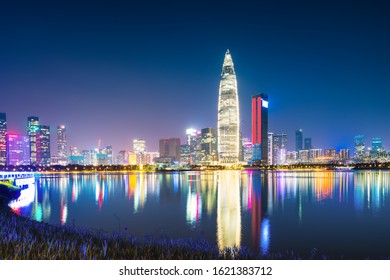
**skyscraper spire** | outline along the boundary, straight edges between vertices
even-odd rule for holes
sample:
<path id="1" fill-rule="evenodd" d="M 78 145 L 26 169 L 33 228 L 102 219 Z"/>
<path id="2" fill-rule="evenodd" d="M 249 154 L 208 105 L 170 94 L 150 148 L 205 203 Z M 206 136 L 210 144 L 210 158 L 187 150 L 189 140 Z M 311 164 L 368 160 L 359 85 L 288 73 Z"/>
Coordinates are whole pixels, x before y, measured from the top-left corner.
<path id="1" fill-rule="evenodd" d="M 237 163 L 239 159 L 239 115 L 239 108 L 237 84 L 233 61 L 229 50 L 227 50 L 225 54 L 222 70 L 219 91 L 218 114 L 218 155 L 220 163 Z"/>

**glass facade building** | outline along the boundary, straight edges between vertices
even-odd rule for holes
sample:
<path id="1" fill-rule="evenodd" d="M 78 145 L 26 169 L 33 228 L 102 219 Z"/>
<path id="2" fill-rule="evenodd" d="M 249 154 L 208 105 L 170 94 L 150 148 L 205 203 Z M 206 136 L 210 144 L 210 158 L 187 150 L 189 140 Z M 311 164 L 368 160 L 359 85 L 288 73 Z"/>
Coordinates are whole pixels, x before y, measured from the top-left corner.
<path id="1" fill-rule="evenodd" d="M 220 163 L 237 163 L 239 159 L 240 144 L 239 137 L 240 128 L 239 127 L 239 105 L 236 76 L 232 59 L 230 52 L 227 50 L 224 59 L 221 76 L 219 89 L 218 112 L 218 130 L 217 134 L 218 159 Z"/>
<path id="2" fill-rule="evenodd" d="M 200 142 L 201 152 L 201 164 L 206 165 L 212 165 L 216 163 L 217 155 L 217 134 L 215 129 L 213 128 L 205 128 L 201 130 L 201 138 Z"/>
<path id="3" fill-rule="evenodd" d="M 59 165 L 67 165 L 68 163 L 68 153 L 67 144 L 66 129 L 64 125 L 59 125 L 61 126 L 57 126 L 57 160 Z"/>
<path id="4" fill-rule="evenodd" d="M 268 96 L 264 94 L 260 94 L 252 97 L 252 143 L 253 155 L 252 160 L 257 163 L 268 164 Z"/>
<path id="5" fill-rule="evenodd" d="M 34 116 L 31 116 L 27 118 L 28 133 L 30 145 L 30 164 L 32 165 L 36 165 L 37 163 L 37 133 L 39 129 L 39 118 Z"/>
<path id="6" fill-rule="evenodd" d="M 297 131 L 296 129 L 295 138 L 296 142 L 295 145 L 296 143 L 295 151 L 298 152 L 303 149 L 303 131 L 302 129 L 298 129 Z"/>
<path id="7" fill-rule="evenodd" d="M 362 158 L 364 155 L 365 150 L 364 135 L 358 135 L 354 137 L 355 155 L 356 158 Z"/>
<path id="8" fill-rule="evenodd" d="M 36 134 L 36 164 L 39 165 L 46 165 L 46 166 L 51 164 L 50 142 L 50 126 L 46 125 L 39 125 Z M 31 148 L 31 142 L 30 144 L 30 150 Z M 30 157 L 31 159 L 31 154 Z"/>
<path id="9" fill-rule="evenodd" d="M 180 138 L 170 138 L 168 139 L 160 139 L 159 142 L 159 151 L 160 155 L 159 162 L 172 163 L 180 163 Z"/>
<path id="10" fill-rule="evenodd" d="M 304 150 L 309 150 L 313 148 L 312 143 L 312 139 L 310 138 L 304 138 Z"/>
<path id="11" fill-rule="evenodd" d="M 6 145 L 7 124 L 6 118 L 6 114 L 4 113 L 0 113 L 0 165 L 5 165 L 6 163 L 7 158 Z"/>
<path id="12" fill-rule="evenodd" d="M 30 159 L 30 154 L 29 137 L 25 135 L 15 134 L 7 134 L 6 139 L 7 160 L 6 164 L 9 165 L 17 166 L 24 165 L 29 165 Z"/>

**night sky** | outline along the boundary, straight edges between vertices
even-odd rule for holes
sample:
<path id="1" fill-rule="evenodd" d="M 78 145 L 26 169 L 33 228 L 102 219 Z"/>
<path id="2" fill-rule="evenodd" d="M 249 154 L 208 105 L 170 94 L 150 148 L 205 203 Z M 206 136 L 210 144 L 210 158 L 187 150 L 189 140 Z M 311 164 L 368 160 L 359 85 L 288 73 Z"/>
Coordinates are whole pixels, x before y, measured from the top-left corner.
<path id="1" fill-rule="evenodd" d="M 149 151 L 158 150 L 158 139 L 168 137 L 180 137 L 184 141 L 186 128 L 217 127 L 218 87 L 224 55 L 227 49 L 231 51 L 237 76 L 241 116 L 241 126 L 244 137 L 250 137 L 251 118 L 250 99 L 252 95 L 262 92 L 269 95 L 269 129 L 275 133 L 288 133 L 290 150 L 295 146 L 295 129 L 302 128 L 305 137 L 311 137 L 314 148 L 353 148 L 353 136 L 364 133 L 367 146 L 371 146 L 372 137 L 382 137 L 385 148 L 390 150 L 390 131 L 387 124 L 390 118 L 390 6 L 384 1 L 212 1 L 85 1 L 66 1 L 1 1 L 0 10 L 0 112 L 6 112 L 9 131 L 26 133 L 27 115 L 39 116 L 41 124 L 52 125 L 53 143 L 56 138 L 55 127 L 59 124 L 67 125 L 69 144 L 84 149 L 96 148 L 99 138 L 103 145 L 112 145 L 116 154 L 121 149 L 131 150 L 133 138 L 145 138 Z"/>

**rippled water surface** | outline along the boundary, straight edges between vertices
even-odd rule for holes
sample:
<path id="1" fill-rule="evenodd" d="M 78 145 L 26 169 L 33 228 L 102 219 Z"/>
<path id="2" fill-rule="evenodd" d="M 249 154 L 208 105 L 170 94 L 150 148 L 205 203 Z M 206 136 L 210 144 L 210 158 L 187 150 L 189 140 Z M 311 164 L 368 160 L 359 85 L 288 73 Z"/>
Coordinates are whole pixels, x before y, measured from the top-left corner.
<path id="1" fill-rule="evenodd" d="M 35 185 L 24 191 L 20 199 L 9 204 L 15 213 L 43 222 L 81 226 L 107 231 L 128 233 L 141 238 L 145 236 L 179 238 L 205 238 L 221 247 L 229 246 L 246 246 L 264 253 L 291 250 L 301 255 L 310 255 L 314 250 L 329 256 L 364 257 L 390 257 L 390 213 L 389 172 L 379 171 L 338 172 L 330 171 L 275 171 L 271 172 L 249 171 L 216 171 L 208 172 L 137 173 L 56 174 L 42 175 L 37 179 Z"/>

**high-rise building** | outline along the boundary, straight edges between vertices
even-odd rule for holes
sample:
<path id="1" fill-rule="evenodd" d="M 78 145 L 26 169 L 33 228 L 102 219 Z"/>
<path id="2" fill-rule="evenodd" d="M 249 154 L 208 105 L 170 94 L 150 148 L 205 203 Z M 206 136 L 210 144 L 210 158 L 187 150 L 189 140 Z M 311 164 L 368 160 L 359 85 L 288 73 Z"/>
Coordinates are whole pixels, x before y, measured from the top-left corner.
<path id="1" fill-rule="evenodd" d="M 200 151 L 201 156 L 200 163 L 204 165 L 211 165 L 216 163 L 217 159 L 217 134 L 215 129 L 213 128 L 205 128 L 201 130 L 200 142 L 201 152 Z"/>
<path id="2" fill-rule="evenodd" d="M 300 152 L 294 151 L 289 151 L 291 152 L 287 152 L 286 157 L 286 162 L 289 164 L 296 164 L 298 161 L 298 153 Z"/>
<path id="3" fill-rule="evenodd" d="M 133 142 L 133 149 L 134 153 L 144 153 L 146 150 L 146 141 L 143 139 L 134 139 Z"/>
<path id="4" fill-rule="evenodd" d="M 0 165 L 5 165 L 7 160 L 7 155 L 6 140 L 7 128 L 6 113 L 0 113 Z"/>
<path id="5" fill-rule="evenodd" d="M 382 152 L 384 150 L 382 142 L 382 138 L 377 137 L 372 139 L 372 151 L 375 152 Z"/>
<path id="6" fill-rule="evenodd" d="M 134 139 L 133 142 L 133 152 L 135 153 L 136 159 L 136 164 L 148 164 L 147 159 L 146 145 L 146 141 L 142 139 Z"/>
<path id="7" fill-rule="evenodd" d="M 29 165 L 30 159 L 29 153 L 30 153 L 29 141 L 29 137 L 25 135 L 9 133 L 6 136 L 6 141 L 7 159 L 6 164 L 9 165 L 17 166 L 24 165 Z"/>
<path id="8" fill-rule="evenodd" d="M 112 146 L 106 146 L 105 148 L 107 156 L 107 163 L 108 165 L 112 165 L 113 163 L 113 150 Z"/>
<path id="9" fill-rule="evenodd" d="M 30 145 L 30 164 L 33 165 L 39 164 L 37 162 L 37 133 L 39 129 L 39 118 L 35 116 L 31 116 L 27 118 L 28 132 L 29 139 Z"/>
<path id="10" fill-rule="evenodd" d="M 50 165 L 51 163 L 50 150 L 50 126 L 46 125 L 40 125 L 39 127 L 38 125 L 38 129 L 36 132 L 36 164 L 39 165 Z M 30 144 L 30 151 L 31 149 L 31 142 Z M 30 158 L 31 160 L 31 156 L 30 154 Z"/>
<path id="11" fill-rule="evenodd" d="M 274 150 L 273 147 L 273 135 L 275 135 L 271 132 L 269 132 L 268 135 L 268 165 L 272 165 L 274 164 L 273 157 Z"/>
<path id="12" fill-rule="evenodd" d="M 155 163 L 155 159 L 159 157 L 159 153 L 157 152 L 146 152 L 145 157 L 146 155 L 146 164 L 153 165 Z"/>
<path id="13" fill-rule="evenodd" d="M 309 156 L 312 161 L 319 161 L 317 160 L 321 159 L 322 155 L 322 149 L 312 149 L 310 150 L 309 151 Z"/>
<path id="14" fill-rule="evenodd" d="M 340 159 L 344 160 L 348 160 L 350 157 L 350 150 L 348 149 L 340 149 L 339 153 Z"/>
<path id="15" fill-rule="evenodd" d="M 336 160 L 337 158 L 337 154 L 336 149 L 325 149 L 324 154 L 325 158 L 329 160 Z"/>
<path id="16" fill-rule="evenodd" d="M 82 153 L 83 159 L 84 166 L 85 165 L 93 165 L 94 163 L 94 150 L 82 150 L 81 155 Z"/>
<path id="17" fill-rule="evenodd" d="M 281 134 L 274 134 L 273 137 L 273 164 L 277 164 L 278 165 L 283 164 L 286 162 L 287 148 L 287 143 L 288 137 L 287 139 L 287 134 L 283 133 Z"/>
<path id="18" fill-rule="evenodd" d="M 128 152 L 124 150 L 120 150 L 118 154 L 116 160 L 116 164 L 120 165 L 124 165 L 128 164 Z"/>
<path id="19" fill-rule="evenodd" d="M 190 129 L 186 129 L 186 136 L 187 144 L 189 147 L 189 164 L 191 165 L 195 165 L 200 163 L 201 159 L 201 149 L 200 145 L 201 137 L 201 132 L 195 129 L 191 128 Z"/>
<path id="20" fill-rule="evenodd" d="M 68 153 L 67 142 L 66 129 L 64 125 L 61 125 L 57 126 L 57 163 L 60 165 L 67 165 L 68 163 Z"/>
<path id="21" fill-rule="evenodd" d="M 180 160 L 181 158 L 180 164 L 184 166 L 189 165 L 190 165 L 190 146 L 186 144 L 180 146 Z"/>
<path id="22" fill-rule="evenodd" d="M 295 151 L 299 152 L 299 151 L 303 149 L 303 130 L 301 129 L 297 129 L 295 133 Z"/>
<path id="23" fill-rule="evenodd" d="M 240 147 L 239 134 L 240 130 L 239 125 L 239 105 L 236 76 L 232 59 L 230 52 L 227 50 L 224 59 L 221 76 L 219 89 L 218 112 L 218 129 L 217 136 L 218 158 L 220 163 L 237 163 L 239 159 L 239 151 Z"/>
<path id="24" fill-rule="evenodd" d="M 248 164 L 249 163 L 252 161 L 253 150 L 253 146 L 251 141 L 250 138 L 243 138 L 243 161 Z"/>
<path id="25" fill-rule="evenodd" d="M 252 97 L 252 145 L 253 153 L 252 160 L 259 163 L 268 164 L 268 96 L 264 94 L 260 94 Z"/>
<path id="26" fill-rule="evenodd" d="M 312 139 L 310 138 L 304 138 L 304 149 L 307 150 L 311 150 L 313 148 L 312 143 Z"/>
<path id="27" fill-rule="evenodd" d="M 355 156 L 356 158 L 360 158 L 364 156 L 365 149 L 364 136 L 365 135 L 358 135 L 354 137 L 355 152 Z"/>
<path id="28" fill-rule="evenodd" d="M 300 162 L 304 163 L 309 161 L 309 150 L 300 150 L 298 153 L 298 157 Z"/>
<path id="29" fill-rule="evenodd" d="M 128 161 L 129 165 L 136 165 L 137 163 L 137 159 L 136 155 L 133 151 L 129 151 L 128 156 Z"/>
<path id="30" fill-rule="evenodd" d="M 160 139 L 159 142 L 159 150 L 160 156 L 158 161 L 160 162 L 169 163 L 180 163 L 180 138 L 172 138 L 168 139 Z"/>

